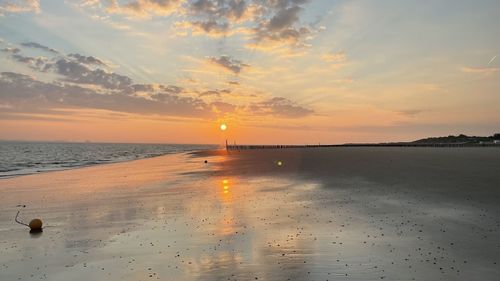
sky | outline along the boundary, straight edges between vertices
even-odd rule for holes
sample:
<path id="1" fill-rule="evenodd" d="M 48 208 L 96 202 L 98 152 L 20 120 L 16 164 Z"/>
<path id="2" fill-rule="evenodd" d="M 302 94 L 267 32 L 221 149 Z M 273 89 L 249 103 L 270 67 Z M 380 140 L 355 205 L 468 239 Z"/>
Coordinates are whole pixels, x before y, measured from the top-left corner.
<path id="1" fill-rule="evenodd" d="M 418 1 L 396 0 L 191 0 L 0 0 L 0 139 L 11 140 L 176 143 L 223 143 L 227 138 L 230 142 L 253 144 L 329 144 L 362 142 L 408 141 L 430 136 L 444 136 L 452 134 L 491 135 L 500 131 L 500 56 L 500 0 L 426 0 Z M 228 124 L 226 132 L 219 129 L 221 123 Z"/>

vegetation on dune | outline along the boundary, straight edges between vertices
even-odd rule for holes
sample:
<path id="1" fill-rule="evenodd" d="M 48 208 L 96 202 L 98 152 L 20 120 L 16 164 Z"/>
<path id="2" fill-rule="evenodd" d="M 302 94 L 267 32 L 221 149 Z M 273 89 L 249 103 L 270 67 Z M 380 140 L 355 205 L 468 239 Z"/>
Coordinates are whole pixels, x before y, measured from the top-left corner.
<path id="1" fill-rule="evenodd" d="M 455 136 L 451 135 L 444 137 L 431 137 L 414 141 L 414 143 L 424 144 L 437 143 L 475 143 L 488 142 L 492 142 L 496 140 L 500 140 L 500 133 L 497 133 L 491 136 L 469 136 L 462 134 Z"/>

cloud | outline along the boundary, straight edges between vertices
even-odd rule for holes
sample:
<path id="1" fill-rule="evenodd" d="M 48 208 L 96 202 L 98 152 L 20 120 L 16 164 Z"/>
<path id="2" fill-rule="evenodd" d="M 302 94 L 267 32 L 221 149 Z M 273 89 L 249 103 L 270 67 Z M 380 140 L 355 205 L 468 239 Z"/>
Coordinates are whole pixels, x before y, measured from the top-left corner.
<path id="1" fill-rule="evenodd" d="M 237 108 L 238 107 L 234 105 L 229 103 L 217 101 L 218 102 L 213 102 L 209 105 L 212 107 L 212 111 L 216 112 L 217 114 L 221 114 L 234 112 Z"/>
<path id="2" fill-rule="evenodd" d="M 63 80 L 69 82 L 80 84 L 98 85 L 108 89 L 123 89 L 130 86 L 132 83 L 132 79 L 126 76 L 103 70 L 98 68 L 96 69 L 92 69 L 85 65 L 75 61 L 63 58 L 58 60 L 50 66 L 57 74 L 64 76 Z"/>
<path id="3" fill-rule="evenodd" d="M 190 15 L 209 18 L 215 18 L 233 20 L 238 20 L 244 17 L 245 13 L 250 10 L 248 10 L 248 5 L 247 1 L 243 0 L 197 0 L 193 1 L 188 1 L 186 12 Z"/>
<path id="4" fill-rule="evenodd" d="M 99 4 L 102 1 L 100 0 L 82 0 L 79 5 L 82 7 L 94 6 Z"/>
<path id="5" fill-rule="evenodd" d="M 9 54 L 16 54 L 20 52 L 20 49 L 18 48 L 9 47 L 1 49 L 1 51 Z"/>
<path id="6" fill-rule="evenodd" d="M 220 23 L 214 20 L 208 20 L 206 21 L 191 21 L 177 22 L 175 25 L 176 28 L 183 29 L 187 29 L 191 30 L 193 34 L 197 35 L 204 34 L 209 35 L 214 37 L 218 37 L 230 35 L 230 27 L 228 23 Z"/>
<path id="7" fill-rule="evenodd" d="M 167 85 L 169 86 L 162 85 L 158 85 L 159 89 L 161 89 L 163 91 L 173 94 L 179 94 L 185 92 L 185 89 L 181 87 L 173 85 Z M 136 86 L 135 84 L 134 86 Z"/>
<path id="8" fill-rule="evenodd" d="M 477 74 L 488 75 L 494 74 L 500 72 L 500 68 L 488 67 L 462 67 L 461 70 L 462 72 L 469 73 Z"/>
<path id="9" fill-rule="evenodd" d="M 154 16 L 165 16 L 170 14 L 174 12 L 178 7 L 181 4 L 182 0 L 143 0 L 131 1 L 125 4 L 120 4 L 120 2 L 116 0 L 107 0 L 106 11 L 110 13 L 126 15 L 126 16 L 138 18 L 148 18 Z M 86 1 L 87 6 L 92 5 L 98 4 L 97 1 Z"/>
<path id="10" fill-rule="evenodd" d="M 34 70 L 41 71 L 46 71 L 47 64 L 48 60 L 46 57 L 41 57 L 43 56 L 35 57 L 25 56 L 21 54 L 20 53 L 20 49 L 18 48 L 14 48 L 10 47 L 8 48 L 4 48 L 0 50 L 1 51 L 10 55 L 11 59 L 18 62 L 26 65 L 30 68 Z"/>
<path id="11" fill-rule="evenodd" d="M 196 35 L 205 35 L 213 37 L 240 35 L 247 41 L 245 45 L 251 48 L 257 48 L 261 50 L 272 49 L 280 47 L 292 47 L 297 48 L 310 46 L 305 42 L 311 38 L 321 29 L 301 23 L 300 16 L 309 0 L 154 0 L 140 0 L 123 3 L 116 0 L 102 1 L 87 1 L 80 3 L 84 7 L 103 8 L 105 12 L 125 15 L 130 18 L 150 18 L 156 16 L 174 15 L 174 26 L 177 30 L 177 35 L 185 35 L 189 33 Z"/>
<path id="12" fill-rule="evenodd" d="M 132 85 L 132 79 L 126 76 L 117 74 L 93 66 L 98 66 L 105 65 L 102 61 L 91 56 L 85 56 L 78 54 L 71 54 L 66 57 L 58 58 L 53 60 L 43 57 L 33 57 L 21 55 L 19 49 L 6 48 L 1 50 L 10 54 L 13 60 L 26 65 L 35 71 L 46 72 L 51 71 L 62 76 L 63 77 L 58 79 L 61 81 L 102 87 L 107 89 L 124 90 Z"/>
<path id="13" fill-rule="evenodd" d="M 257 115 L 271 115 L 280 117 L 295 118 L 303 117 L 311 115 L 314 111 L 298 105 L 287 99 L 282 97 L 275 97 L 264 101 L 256 103 L 249 106 L 250 113 Z"/>
<path id="14" fill-rule="evenodd" d="M 345 85 L 354 83 L 356 81 L 352 78 L 338 78 L 340 79 L 336 79 L 332 80 L 333 83 L 338 84 L 343 84 Z"/>
<path id="15" fill-rule="evenodd" d="M 311 115 L 313 111 L 296 104 L 285 98 L 277 97 L 259 102 L 250 103 L 240 98 L 245 95 L 241 93 L 232 93 L 232 89 L 224 89 L 206 90 L 202 92 L 194 91 L 174 85 L 152 84 L 136 84 L 130 77 L 102 69 L 105 65 L 103 61 L 97 58 L 74 53 L 68 55 L 60 54 L 51 58 L 24 56 L 18 48 L 5 48 L 0 50 L 8 54 L 12 60 L 27 66 L 37 73 L 42 73 L 46 79 L 42 81 L 27 75 L 11 72 L 0 72 L 0 105 L 5 105 L 15 112 L 28 113 L 42 110 L 86 108 L 138 114 L 203 118 L 214 118 L 221 114 L 241 112 L 243 116 L 250 117 L 256 115 L 264 116 L 268 115 L 286 118 L 297 118 Z M 228 56 L 208 58 L 209 62 L 236 74 L 249 65 Z M 233 96 L 234 104 L 223 99 L 229 95 Z M 55 78 L 47 73 L 53 73 L 58 74 Z"/>
<path id="16" fill-rule="evenodd" d="M 25 43 L 21 43 L 20 45 L 25 47 L 38 49 L 54 54 L 58 54 L 60 53 L 56 50 L 40 44 L 35 42 L 23 42 Z"/>
<path id="17" fill-rule="evenodd" d="M 75 85 L 71 85 L 56 83 L 48 83 L 39 81 L 30 76 L 17 73 L 7 72 L 2 72 L 0 75 L 0 102 L 15 108 L 19 111 L 32 112 L 37 109 L 68 108 L 84 108 L 101 109 L 114 111 L 149 115 L 154 114 L 170 116 L 197 117 L 201 118 L 213 116 L 210 105 L 205 104 L 202 100 L 186 97 L 182 97 L 171 93 L 160 91 L 154 94 L 151 99 L 146 98 L 133 95 L 126 95 L 119 93 L 110 93 L 102 94 L 93 89 L 85 88 Z"/>
<path id="18" fill-rule="evenodd" d="M 199 94 L 200 97 L 210 96 L 214 96 L 219 97 L 221 96 L 221 93 L 219 91 L 215 90 L 208 90 L 210 91 L 205 91 Z"/>
<path id="19" fill-rule="evenodd" d="M 270 1 L 256 1 L 263 5 L 263 11 L 262 16 L 257 19 L 258 25 L 253 28 L 253 43 L 248 44 L 247 47 L 263 50 L 274 49 L 285 46 L 289 46 L 297 48 L 308 47 L 307 40 L 311 38 L 313 34 L 318 31 L 311 26 L 304 25 L 300 23 L 300 12 L 304 10 L 303 5 L 307 4 L 310 0 L 272 0 Z"/>
<path id="20" fill-rule="evenodd" d="M 10 0 L 4 1 L 6 0 L 0 0 L 0 15 L 6 13 L 20 13 L 33 12 L 37 13 L 40 12 L 40 5 L 39 0 Z"/>
<path id="21" fill-rule="evenodd" d="M 126 24 L 120 23 L 122 22 L 117 22 L 111 19 L 112 18 L 108 15 L 103 16 L 94 14 L 90 16 L 90 18 L 96 21 L 100 21 L 108 25 L 113 28 L 118 30 L 129 31 L 132 29 L 132 26 Z M 132 34 L 134 33 L 129 33 Z"/>
<path id="22" fill-rule="evenodd" d="M 270 31 L 280 31 L 288 28 L 292 25 L 299 20 L 299 12 L 303 9 L 298 6 L 292 6 L 292 7 L 281 9 L 268 21 L 266 28 Z"/>
<path id="23" fill-rule="evenodd" d="M 232 72 L 234 74 L 238 74 L 245 68 L 249 67 L 249 65 L 244 63 L 241 61 L 230 57 L 225 55 L 218 57 L 209 57 L 208 59 L 209 63 L 210 63 L 219 67 L 221 67 L 228 71 Z"/>
<path id="24" fill-rule="evenodd" d="M 92 56 L 86 56 L 74 53 L 67 56 L 60 56 L 51 60 L 44 57 L 35 57 L 25 56 L 21 54 L 19 48 L 5 48 L 0 51 L 10 54 L 13 60 L 26 65 L 32 69 L 43 72 L 51 71 L 62 76 L 59 80 L 78 84 L 84 84 L 102 87 L 108 89 L 118 89 L 123 90 L 131 86 L 133 83 L 131 78 L 98 68 L 100 66 L 108 66 L 101 60 Z M 30 42 L 20 44 L 29 47 L 36 48 L 48 51 L 53 54 L 55 53 L 60 54 L 60 53 L 51 48 L 41 45 L 37 43 Z"/>
<path id="25" fill-rule="evenodd" d="M 106 64 L 101 60 L 92 56 L 86 56 L 74 53 L 72 54 L 70 54 L 67 56 L 73 59 L 79 63 L 88 65 L 107 66 L 107 64 Z"/>
<path id="26" fill-rule="evenodd" d="M 407 116 L 411 116 L 412 117 L 416 115 L 420 114 L 424 112 L 424 110 L 420 109 L 409 109 L 405 110 L 402 110 L 398 111 L 399 114 Z"/>
<path id="27" fill-rule="evenodd" d="M 223 95 L 231 94 L 231 90 L 229 89 L 224 89 L 220 90 L 210 90 L 202 92 L 197 95 L 200 97 L 208 97 L 206 96 L 220 97 Z"/>
<path id="28" fill-rule="evenodd" d="M 272 50 L 280 48 L 290 46 L 288 47 L 301 48 L 307 47 L 311 46 L 306 43 L 306 38 L 313 33 L 309 28 L 305 27 L 299 28 L 289 28 L 278 31 L 271 31 L 265 28 L 257 28 L 255 34 L 253 38 L 254 42 L 247 44 L 247 48 L 255 49 L 264 51 L 267 50 Z"/>
<path id="29" fill-rule="evenodd" d="M 154 114 L 169 116 L 208 118 L 214 117 L 213 106 L 197 98 L 182 96 L 184 89 L 180 87 L 171 85 L 143 84 L 132 84 L 132 79 L 126 76 L 105 72 L 100 69 L 91 69 L 80 63 L 65 59 L 58 59 L 54 64 L 45 60 L 38 66 L 32 68 L 41 71 L 42 67 L 54 71 L 64 77 L 53 82 L 42 82 L 30 76 L 11 72 L 0 72 L 0 104 L 6 104 L 14 111 L 31 113 L 40 110 L 46 110 L 56 108 L 88 108 L 149 115 Z M 32 65 L 36 64 L 36 58 L 26 57 L 14 52 L 12 59 L 24 64 Z"/>
<path id="30" fill-rule="evenodd" d="M 347 61 L 347 57 L 345 53 L 343 52 L 338 52 L 336 53 L 328 53 L 321 56 L 322 60 L 326 62 L 333 63 L 343 63 Z"/>
<path id="31" fill-rule="evenodd" d="M 48 59 L 45 57 L 33 57 L 25 56 L 17 54 L 12 54 L 12 59 L 18 62 L 25 64 L 30 68 L 34 70 L 41 71 L 47 71 L 46 66 L 47 68 L 47 63 Z"/>
<path id="32" fill-rule="evenodd" d="M 229 36 L 234 34 L 247 33 L 249 29 L 238 25 L 241 23 L 247 23 L 252 21 L 255 17 L 256 5 L 252 4 L 252 0 L 192 0 L 184 2 L 183 9 L 177 15 L 185 20 L 176 22 L 175 27 L 181 30 L 191 31 L 195 35 L 207 35 L 213 37 Z"/>

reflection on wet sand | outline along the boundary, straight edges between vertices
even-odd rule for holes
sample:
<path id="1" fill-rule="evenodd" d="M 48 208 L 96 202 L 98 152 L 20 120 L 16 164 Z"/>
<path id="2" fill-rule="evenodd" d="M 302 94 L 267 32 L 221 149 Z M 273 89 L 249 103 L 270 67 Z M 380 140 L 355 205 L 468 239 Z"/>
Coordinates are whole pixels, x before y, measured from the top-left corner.
<path id="1" fill-rule="evenodd" d="M 483 273 L 483 280 L 491 280 L 498 272 L 498 218 L 475 207 L 422 199 L 426 196 L 404 188 L 397 189 L 356 178 L 341 179 L 329 183 L 331 188 L 325 188 L 325 182 L 291 176 L 227 175 L 225 170 L 214 164 L 208 166 L 198 159 L 185 156 L 168 156 L 149 160 L 106 166 L 104 171 L 96 168 L 54 173 L 50 176 L 13 179 L 2 182 L 9 186 L 2 197 L 0 236 L 0 276 L 6 280 L 245 280 L 468 280 L 481 264 L 491 275 Z M 15 198 L 27 198 L 26 216 L 36 214 L 48 222 L 43 235 L 34 240 L 11 222 L 16 203 Z M 225 161 L 224 157 L 214 157 L 210 163 Z M 181 174 L 175 172 L 187 168 L 193 172 Z M 92 193 L 77 190 L 91 186 Z M 278 169 L 292 166 L 289 160 L 286 166 L 274 166 Z M 133 180 L 127 181 L 122 179 L 125 174 Z M 40 203 L 36 198 L 44 198 Z"/>

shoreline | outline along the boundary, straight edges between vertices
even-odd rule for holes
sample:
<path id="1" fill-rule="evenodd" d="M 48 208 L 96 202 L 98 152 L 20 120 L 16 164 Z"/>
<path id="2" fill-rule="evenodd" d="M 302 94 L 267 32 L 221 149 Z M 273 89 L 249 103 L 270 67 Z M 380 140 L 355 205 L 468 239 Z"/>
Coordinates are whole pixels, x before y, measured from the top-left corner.
<path id="1" fill-rule="evenodd" d="M 108 161 L 99 163 L 95 163 L 78 165 L 70 167 L 63 167 L 51 169 L 41 170 L 30 172 L 20 174 L 8 175 L 0 175 L 0 181 L 3 179 L 8 179 L 26 176 L 34 175 L 64 171 L 80 169 L 97 166 L 102 166 L 114 164 L 123 163 L 142 160 L 160 157 L 176 154 L 188 154 L 201 151 L 208 150 L 213 150 L 215 149 L 210 149 L 199 149 L 177 152 L 168 152 L 152 156 L 138 157 L 139 158 L 128 159 L 113 161 Z M 11 172 L 20 171 L 24 171 L 21 169 L 17 170 Z"/>

